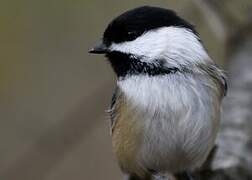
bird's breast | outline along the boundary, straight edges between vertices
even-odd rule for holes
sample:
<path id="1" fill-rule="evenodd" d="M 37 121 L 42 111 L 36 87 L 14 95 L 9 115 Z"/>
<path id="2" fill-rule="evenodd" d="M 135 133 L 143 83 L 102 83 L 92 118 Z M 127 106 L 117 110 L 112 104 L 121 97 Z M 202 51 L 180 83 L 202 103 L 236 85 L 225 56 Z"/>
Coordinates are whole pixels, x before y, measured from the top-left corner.
<path id="1" fill-rule="evenodd" d="M 129 168 L 135 169 L 141 167 L 148 169 L 167 171 L 174 172 L 185 169 L 192 169 L 202 164 L 212 147 L 217 133 L 219 118 L 219 104 L 218 95 L 210 88 L 203 85 L 195 79 L 186 79 L 170 74 L 169 78 L 160 76 L 154 77 L 144 77 L 138 76 L 118 82 L 118 85 L 125 97 L 125 104 L 119 113 L 118 119 L 115 126 L 113 134 L 113 142 L 119 161 L 126 169 Z"/>

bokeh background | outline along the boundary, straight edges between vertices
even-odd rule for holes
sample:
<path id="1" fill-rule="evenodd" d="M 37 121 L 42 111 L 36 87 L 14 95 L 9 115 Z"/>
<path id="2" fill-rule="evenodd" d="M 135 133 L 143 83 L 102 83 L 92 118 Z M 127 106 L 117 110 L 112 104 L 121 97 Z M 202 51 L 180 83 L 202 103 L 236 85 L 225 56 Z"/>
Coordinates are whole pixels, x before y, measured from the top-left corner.
<path id="1" fill-rule="evenodd" d="M 109 65 L 102 56 L 91 56 L 87 52 L 101 37 L 106 25 L 117 15 L 131 8 L 142 5 L 153 5 L 173 9 L 186 19 L 195 24 L 210 55 L 219 65 L 226 68 L 233 51 L 241 42 L 242 37 L 248 37 L 251 31 L 250 27 L 252 15 L 251 0 L 230 1 L 182 0 L 130 0 L 124 1 L 110 0 L 0 0 L 0 7 L 0 179 L 7 180 L 92 180 L 105 179 L 112 180 L 120 179 L 121 175 L 111 149 L 108 120 L 105 111 L 109 104 L 111 95 L 115 84 L 115 77 Z"/>

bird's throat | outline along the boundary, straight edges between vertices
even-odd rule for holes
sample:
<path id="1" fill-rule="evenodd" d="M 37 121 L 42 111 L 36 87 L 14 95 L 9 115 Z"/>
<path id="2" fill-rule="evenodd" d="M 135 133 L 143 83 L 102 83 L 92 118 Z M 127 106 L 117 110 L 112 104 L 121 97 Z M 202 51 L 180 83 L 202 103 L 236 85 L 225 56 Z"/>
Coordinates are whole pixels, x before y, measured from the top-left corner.
<path id="1" fill-rule="evenodd" d="M 116 51 L 115 51 L 108 53 L 106 56 L 111 64 L 112 67 L 118 77 L 124 77 L 128 75 L 137 75 L 146 74 L 150 76 L 161 75 L 176 73 L 178 70 L 178 68 L 174 67 L 169 68 L 165 66 L 163 66 L 162 61 L 156 60 L 155 59 L 155 63 L 150 63 L 142 61 L 141 62 L 141 57 L 137 57 L 133 55 L 120 52 Z"/>

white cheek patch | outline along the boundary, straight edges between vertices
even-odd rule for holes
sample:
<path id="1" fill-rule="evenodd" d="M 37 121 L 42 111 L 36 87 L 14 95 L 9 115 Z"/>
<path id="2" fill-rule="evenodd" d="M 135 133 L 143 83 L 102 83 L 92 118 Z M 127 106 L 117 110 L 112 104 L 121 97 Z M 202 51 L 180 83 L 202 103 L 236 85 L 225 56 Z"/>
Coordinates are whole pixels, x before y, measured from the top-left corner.
<path id="1" fill-rule="evenodd" d="M 168 64 L 176 65 L 181 64 L 185 65 L 189 63 L 196 62 L 211 60 L 210 59 L 198 38 L 194 33 L 189 30 L 185 28 L 179 27 L 163 27 L 161 28 L 152 30 L 143 34 L 135 40 L 121 43 L 114 43 L 109 47 L 113 51 L 117 51 L 130 54 L 137 56 L 144 57 L 142 60 L 145 61 L 150 62 L 155 59 L 166 59 Z"/>
<path id="2" fill-rule="evenodd" d="M 164 49 L 167 43 L 164 42 L 167 40 L 165 31 L 161 30 L 154 30 L 147 33 L 142 34 L 141 36 L 136 39 L 132 41 L 125 42 L 117 44 L 113 43 L 110 48 L 112 49 L 110 50 L 116 50 L 121 52 L 133 54 L 139 56 L 145 56 L 152 57 L 156 55 L 154 54 L 159 54 L 162 49 Z M 158 37 L 158 41 L 157 39 Z"/>

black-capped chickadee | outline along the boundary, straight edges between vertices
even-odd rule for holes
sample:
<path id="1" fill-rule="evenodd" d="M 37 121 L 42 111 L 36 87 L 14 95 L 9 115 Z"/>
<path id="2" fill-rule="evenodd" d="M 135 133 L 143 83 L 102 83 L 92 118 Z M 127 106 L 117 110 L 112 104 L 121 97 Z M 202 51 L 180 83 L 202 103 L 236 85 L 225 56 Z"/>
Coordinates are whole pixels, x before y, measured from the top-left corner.
<path id="1" fill-rule="evenodd" d="M 106 29 L 101 43 L 92 49 L 89 53 L 105 54 L 117 76 L 117 86 L 113 97 L 110 111 L 111 121 L 112 143 L 121 169 L 129 179 L 148 180 L 154 174 L 160 173 L 164 174 L 169 173 L 173 174 L 193 171 L 201 166 L 208 156 L 214 145 L 219 126 L 221 102 L 226 92 L 226 85 L 225 76 L 212 60 L 203 46 L 197 33 L 193 26 L 170 10 L 156 7 L 143 6 L 126 12 L 113 20 Z"/>

